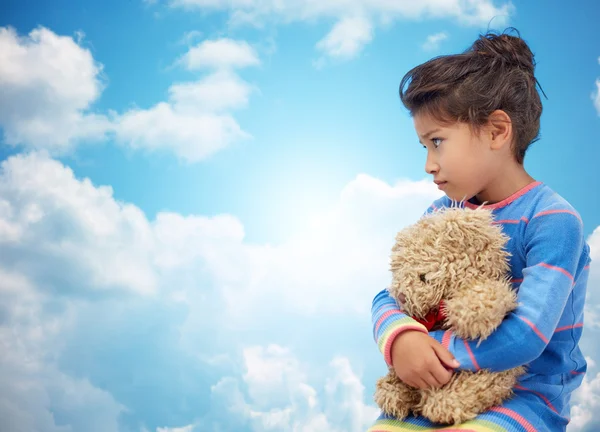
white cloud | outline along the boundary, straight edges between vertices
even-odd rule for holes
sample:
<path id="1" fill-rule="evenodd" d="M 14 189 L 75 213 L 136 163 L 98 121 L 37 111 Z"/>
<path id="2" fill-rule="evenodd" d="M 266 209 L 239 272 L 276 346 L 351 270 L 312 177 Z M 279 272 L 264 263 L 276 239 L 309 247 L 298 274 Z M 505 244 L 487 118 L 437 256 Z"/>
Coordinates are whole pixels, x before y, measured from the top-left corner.
<path id="1" fill-rule="evenodd" d="M 151 223 L 136 206 L 117 202 L 110 187 L 95 186 L 88 180 L 76 179 L 71 170 L 40 152 L 10 157 L 0 165 L 0 251 L 0 388 L 0 416 L 5 426 L 13 430 L 118 432 L 120 415 L 131 412 L 108 391 L 97 387 L 86 377 L 101 374 L 105 386 L 116 373 L 109 360 L 104 370 L 84 369 L 93 359 L 95 349 L 102 357 L 114 350 L 126 357 L 119 360 L 119 369 L 136 358 L 137 350 L 149 337 L 152 346 L 160 347 L 166 312 L 177 302 L 169 300 L 168 292 L 189 288 L 201 291 L 202 271 L 194 268 L 199 262 L 219 261 L 219 246 L 226 249 L 232 241 L 239 243 L 243 237 L 243 229 L 235 219 L 227 216 L 210 218 L 196 217 L 174 219 L 171 214 L 161 214 Z M 139 358 L 135 375 L 142 376 L 145 365 L 158 362 L 147 349 Z M 142 314 L 137 310 L 151 304 L 161 305 L 158 313 Z M 182 367 L 183 352 L 171 349 L 169 354 L 177 357 L 177 366 Z M 60 365 L 75 363 L 76 375 L 66 373 Z M 123 342 L 136 345 L 129 351 L 121 352 Z M 150 334 L 144 329 L 149 323 L 158 327 Z M 199 243 L 190 251 L 191 243 L 184 243 L 186 237 Z M 167 341 L 166 347 L 178 346 L 176 339 Z M 178 316 L 165 326 L 175 326 Z M 148 379 L 158 381 L 153 370 Z M 131 340 L 120 336 L 132 332 Z M 131 386 L 136 387 L 135 377 L 128 375 L 132 379 Z M 130 319 L 131 309 L 139 315 Z"/>
<path id="2" fill-rule="evenodd" d="M 87 180 L 78 181 L 71 170 L 39 153 L 30 153 L 9 158 L 0 165 L 0 219 L 0 245 L 6 253 L 8 268 L 21 271 L 40 283 L 53 282 L 66 291 L 77 288 L 81 293 L 91 290 L 124 289 L 142 293 L 150 293 L 156 291 L 157 279 L 148 254 L 152 247 L 151 228 L 141 211 L 134 206 L 118 203 L 113 199 L 111 187 L 96 187 Z"/>
<path id="3" fill-rule="evenodd" d="M 180 44 L 190 46 L 190 45 L 198 40 L 202 39 L 203 35 L 203 33 L 197 30 L 193 30 L 191 31 L 185 32 L 179 41 Z"/>
<path id="4" fill-rule="evenodd" d="M 594 414 L 597 413 L 600 408 L 600 372 L 593 378 L 586 377 L 581 386 L 574 395 L 574 405 L 572 409 L 571 420 L 569 427 L 569 432 L 576 432 L 581 431 L 593 420 L 598 420 L 598 418 L 594 418 Z"/>
<path id="5" fill-rule="evenodd" d="M 250 94 L 257 89 L 241 79 L 232 69 L 258 65 L 259 61 L 254 51 L 246 42 L 223 39 L 215 41 L 205 41 L 190 50 L 177 62 L 192 70 L 210 68 L 216 69 L 198 81 L 173 84 L 169 89 L 169 101 L 159 103 L 148 109 L 132 109 L 117 119 L 116 136 L 119 142 L 134 149 L 152 151 L 165 150 L 174 152 L 180 160 L 192 163 L 205 159 L 217 152 L 240 140 L 248 139 L 252 136 L 243 130 L 231 114 L 232 110 L 246 108 Z"/>
<path id="6" fill-rule="evenodd" d="M 440 43 L 448 38 L 447 34 L 443 32 L 434 34 L 428 36 L 426 41 L 422 46 L 423 49 L 427 51 L 434 51 L 439 49 Z"/>
<path id="7" fill-rule="evenodd" d="M 587 240 L 590 248 L 590 255 L 592 262 L 590 266 L 590 270 L 586 300 L 586 319 L 586 328 L 595 329 L 600 329 L 600 296 L 598 290 L 594 288 L 600 284 L 600 267 L 597 263 L 600 259 L 600 227 L 597 227 Z"/>
<path id="8" fill-rule="evenodd" d="M 326 0 L 318 2 L 308 2 L 301 0 L 290 0 L 283 2 L 275 0 L 171 0 L 167 2 L 172 6 L 193 9 L 224 10 L 233 13 L 244 13 L 257 19 L 267 20 L 271 17 L 277 18 L 285 22 L 294 21 L 311 20 L 317 18 L 339 18 L 361 12 L 381 19 L 392 16 L 396 18 L 415 18 L 440 17 L 455 18 L 466 24 L 487 24 L 491 18 L 504 19 L 513 11 L 514 6 L 508 2 L 497 7 L 492 0 L 427 0 L 420 2 L 416 2 L 408 0 L 382 0 L 375 2 L 367 0 Z"/>
<path id="9" fill-rule="evenodd" d="M 355 430 L 363 430 L 360 425 L 364 427 L 372 425 L 379 413 L 379 409 L 374 405 L 367 405 L 363 403 L 364 392 L 365 388 L 362 383 L 360 377 L 355 374 L 348 359 L 343 357 L 336 357 L 330 364 L 335 371 L 332 377 L 328 377 L 325 387 L 325 393 L 328 401 L 326 411 L 327 418 L 335 425 L 347 423 L 351 425 L 356 425 Z M 369 396 L 369 400 L 373 399 Z"/>
<path id="10" fill-rule="evenodd" d="M 587 241 L 590 247 L 591 264 L 586 298 L 585 325 L 582 341 L 582 350 L 586 357 L 588 365 L 588 371 L 581 386 L 573 395 L 573 406 L 571 415 L 572 419 L 569 425 L 569 432 L 591 432 L 596 430 L 600 419 L 596 414 L 600 408 L 600 373 L 595 373 L 597 362 L 600 357 L 600 351 L 596 342 L 600 336 L 600 297 L 596 288 L 600 285 L 600 267 L 597 263 L 600 259 L 600 227 L 597 227 Z"/>
<path id="11" fill-rule="evenodd" d="M 3 390 L 0 400 L 0 415 L 3 420 L 3 426 L 12 431 L 35 431 L 69 432 L 73 430 L 84 430 L 92 432 L 119 432 L 118 417 L 125 410 L 109 393 L 91 385 L 87 380 L 70 377 L 56 371 L 53 367 L 44 365 L 34 369 L 28 366 L 31 361 L 31 352 L 23 353 L 18 365 L 6 363 L 6 354 L 0 357 L 0 384 Z M 0 341 L 4 344 L 6 342 L 3 337 Z M 60 422 L 56 421 L 59 416 Z"/>
<path id="12" fill-rule="evenodd" d="M 193 432 L 194 428 L 194 425 L 187 425 L 189 426 L 171 428 L 167 427 L 158 427 L 155 432 Z"/>
<path id="13" fill-rule="evenodd" d="M 600 79 L 597 79 L 595 83 L 596 87 L 596 88 L 592 95 L 592 99 L 594 103 L 594 105 L 598 113 L 599 116 L 600 114 Z"/>
<path id="14" fill-rule="evenodd" d="M 60 282 L 59 286 L 67 291 L 77 288 L 80 292 L 119 289 L 145 294 L 156 293 L 166 272 L 195 266 L 199 260 L 208 264 L 211 272 L 222 284 L 234 281 L 247 270 L 243 263 L 250 267 L 257 258 L 243 256 L 261 249 L 251 245 L 245 248 L 243 225 L 232 215 L 218 215 L 213 217 L 187 216 L 165 212 L 159 213 L 154 221 L 149 221 L 140 209 L 133 205 L 116 201 L 111 187 L 93 185 L 88 179 L 78 180 L 69 168 L 41 153 L 33 152 L 11 157 L 0 163 L 0 243 L 5 261 L 0 263 L 13 270 L 25 274 L 35 282 Z M 19 281 L 17 273 L 8 280 Z"/>
<path id="15" fill-rule="evenodd" d="M 213 395 L 220 400 L 221 404 L 230 407 L 229 415 L 235 415 L 241 423 L 245 421 L 256 431 L 294 431 L 317 432 L 326 430 L 340 432 L 362 431 L 372 424 L 378 414 L 378 409 L 374 405 L 365 404 L 364 386 L 352 369 L 348 360 L 342 357 L 335 358 L 328 364 L 331 375 L 327 379 L 322 392 L 323 401 L 320 400 L 319 393 L 310 383 L 306 368 L 288 349 L 275 345 L 245 348 L 244 355 L 246 373 L 243 377 L 243 383 L 249 392 L 247 399 L 239 388 L 240 381 L 230 377 L 223 378 L 217 385 L 213 386 Z"/>
<path id="16" fill-rule="evenodd" d="M 249 84 L 242 80 L 235 74 L 228 72 L 216 72 L 199 81 L 178 84 L 174 84 L 169 90 L 171 104 L 179 110 L 183 112 L 210 112 L 217 113 L 231 109 L 243 108 L 247 106 L 250 93 L 253 89 Z"/>
<path id="17" fill-rule="evenodd" d="M 0 116 L 0 126 L 4 132 L 4 141 L 11 146 L 22 145 L 33 148 L 46 148 L 57 154 L 71 150 L 78 142 L 103 139 L 111 126 L 110 121 L 103 115 L 93 113 L 89 110 L 103 90 L 102 65 L 95 62 L 89 50 L 84 48 L 70 37 L 60 36 L 45 28 L 37 28 L 24 37 L 19 37 L 13 28 L 0 27 Z"/>
<path id="18" fill-rule="evenodd" d="M 363 48 L 367 44 L 372 40 L 373 34 L 372 24 L 366 19 L 362 17 L 345 17 L 335 24 L 331 31 L 320 41 L 316 45 L 317 49 L 325 53 L 327 56 L 338 59 L 349 59 L 355 57 Z"/>
<path id="19" fill-rule="evenodd" d="M 232 68 L 241 68 L 251 66 L 256 66 L 260 64 L 258 57 L 254 49 L 246 41 L 237 41 L 225 38 L 216 40 L 207 40 L 190 49 L 179 61 L 189 70 Z"/>
<path id="20" fill-rule="evenodd" d="M 161 102 L 149 109 L 132 109 L 120 117 L 117 129 L 117 140 L 132 149 L 153 152 L 161 150 L 175 153 L 181 161 L 192 163 L 205 159 L 228 146 L 233 142 L 251 137 L 248 133 L 243 131 L 235 119 L 230 114 L 219 114 L 181 110 L 177 105 Z"/>
<path id="21" fill-rule="evenodd" d="M 74 311 L 72 305 L 66 304 L 49 313 L 58 302 L 54 296 L 43 292 L 43 284 L 37 285 L 15 269 L 7 270 L 6 248 L 0 260 L 0 327 L 0 379 L 0 416 L 4 428 L 13 431 L 69 432 L 73 430 L 84 430 L 94 432 L 118 432 L 118 417 L 125 409 L 110 393 L 94 386 L 84 377 L 79 378 L 64 374 L 56 366 L 57 355 L 64 342 L 65 335 L 73 325 Z"/>
<path id="22" fill-rule="evenodd" d="M 148 109 L 134 108 L 122 114 L 111 111 L 109 116 L 91 112 L 90 107 L 100 96 L 106 84 L 101 80 L 102 66 L 94 60 L 90 51 L 80 46 L 82 35 L 77 35 L 78 43 L 72 37 L 60 36 L 45 28 L 34 29 L 27 37 L 20 38 L 13 29 L 0 27 L 0 92 L 3 96 L 0 102 L 0 124 L 6 144 L 46 150 L 53 155 L 67 154 L 83 142 L 104 140 L 114 136 L 119 144 L 137 150 L 173 152 L 181 160 L 192 163 L 206 158 L 236 142 L 251 137 L 240 126 L 233 116 L 231 111 L 246 108 L 251 93 L 258 90 L 238 76 L 233 69 L 259 65 L 259 60 L 254 49 L 247 42 L 224 39 L 203 42 L 191 48 L 177 63 L 191 70 L 209 69 L 208 74 L 196 81 L 176 83 L 170 87 L 168 100 L 160 102 Z M 0 226 L 0 236 L 6 227 Z"/>
<path id="23" fill-rule="evenodd" d="M 596 367 L 596 363 L 594 359 L 588 356 L 585 357 L 589 369 L 594 369 Z"/>
<path id="24" fill-rule="evenodd" d="M 412 0 L 326 0 L 320 1 L 288 0 L 283 2 L 278 0 L 164 0 L 173 7 L 213 11 L 229 11 L 231 24 L 237 25 L 249 23 L 256 26 L 264 26 L 266 22 L 285 23 L 301 21 L 312 22 L 319 19 L 330 20 L 334 18 L 337 22 L 327 36 L 317 43 L 317 49 L 334 58 L 353 58 L 372 38 L 373 28 L 377 23 L 387 25 L 398 20 L 411 19 L 416 20 L 445 18 L 469 26 L 487 26 L 492 19 L 495 27 L 505 26 L 514 11 L 513 3 L 507 2 L 496 6 L 494 0 L 426 0 L 416 2 Z M 320 59 L 316 63 L 321 66 L 326 60 Z"/>
<path id="25" fill-rule="evenodd" d="M 591 97 L 598 114 L 600 117 L 600 78 L 598 78 L 595 83 L 596 87 L 596 88 L 592 93 Z M 600 64 L 600 56 L 598 59 L 598 63 Z"/>
<path id="26" fill-rule="evenodd" d="M 272 389 L 281 389 L 286 393 L 289 385 L 296 386 L 305 379 L 303 375 L 299 370 L 299 365 L 297 360 L 291 356 L 288 350 L 276 345 L 270 345 L 265 348 L 258 346 L 245 349 L 243 355 L 246 368 L 246 373 L 243 378 L 249 388 L 251 398 L 262 406 L 264 401 L 268 405 L 279 398 L 279 395 L 273 393 Z M 289 380 L 293 382 L 286 382 Z"/>

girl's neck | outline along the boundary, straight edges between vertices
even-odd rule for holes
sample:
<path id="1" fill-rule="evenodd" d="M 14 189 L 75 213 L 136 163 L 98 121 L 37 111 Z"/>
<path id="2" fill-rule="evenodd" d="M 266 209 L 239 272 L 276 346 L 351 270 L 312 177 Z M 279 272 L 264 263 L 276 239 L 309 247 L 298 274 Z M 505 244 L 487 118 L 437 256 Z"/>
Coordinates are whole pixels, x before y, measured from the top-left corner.
<path id="1" fill-rule="evenodd" d="M 472 200 L 477 204 L 485 203 L 492 204 L 502 201 L 525 187 L 536 180 L 525 171 L 523 164 L 514 164 L 503 171 L 483 190 L 478 193 Z"/>

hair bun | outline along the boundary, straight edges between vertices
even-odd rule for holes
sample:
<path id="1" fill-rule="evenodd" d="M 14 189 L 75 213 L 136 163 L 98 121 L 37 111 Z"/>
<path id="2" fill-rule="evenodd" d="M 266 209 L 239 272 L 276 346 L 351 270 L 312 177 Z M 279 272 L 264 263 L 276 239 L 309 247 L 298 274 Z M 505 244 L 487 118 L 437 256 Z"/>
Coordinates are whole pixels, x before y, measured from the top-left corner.
<path id="1" fill-rule="evenodd" d="M 535 63 L 534 56 L 525 41 L 518 36 L 513 36 L 506 34 L 499 34 L 488 33 L 485 35 L 481 35 L 473 44 L 470 51 L 483 55 L 491 56 L 505 64 L 523 69 L 534 75 Z"/>

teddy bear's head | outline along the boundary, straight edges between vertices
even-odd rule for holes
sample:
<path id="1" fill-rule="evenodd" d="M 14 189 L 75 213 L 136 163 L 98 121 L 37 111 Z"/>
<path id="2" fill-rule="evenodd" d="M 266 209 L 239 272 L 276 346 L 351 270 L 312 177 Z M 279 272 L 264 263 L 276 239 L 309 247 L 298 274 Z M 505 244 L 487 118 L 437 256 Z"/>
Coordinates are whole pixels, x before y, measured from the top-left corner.
<path id="1" fill-rule="evenodd" d="M 507 258 L 510 254 L 503 248 L 509 238 L 502 233 L 501 227 L 493 223 L 493 214 L 488 210 L 481 207 L 474 210 L 460 207 L 453 207 L 439 210 L 423 217 L 414 224 L 407 227 L 399 232 L 396 237 L 396 242 L 392 249 L 391 262 L 392 282 L 389 289 L 390 295 L 402 303 L 407 314 L 414 317 L 424 319 L 429 312 L 437 310 L 441 301 L 451 299 L 456 292 L 458 286 L 466 281 L 485 281 L 490 279 L 497 280 L 506 277 L 509 268 Z"/>

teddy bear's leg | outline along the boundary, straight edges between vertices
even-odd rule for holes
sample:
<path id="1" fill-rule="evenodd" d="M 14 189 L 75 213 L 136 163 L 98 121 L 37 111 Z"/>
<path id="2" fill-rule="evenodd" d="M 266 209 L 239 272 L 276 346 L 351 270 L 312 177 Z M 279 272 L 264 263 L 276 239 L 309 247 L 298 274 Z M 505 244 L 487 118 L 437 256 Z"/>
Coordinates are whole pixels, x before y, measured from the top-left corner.
<path id="1" fill-rule="evenodd" d="M 377 381 L 374 399 L 376 403 L 381 409 L 385 413 L 393 416 L 400 420 L 406 418 L 410 413 L 412 409 L 418 402 L 420 398 L 420 394 L 418 390 L 407 385 L 397 377 L 393 370 L 390 370 L 388 374 Z"/>
<path id="2" fill-rule="evenodd" d="M 524 368 L 517 368 L 497 373 L 482 370 L 477 372 L 462 371 L 455 374 L 449 383 L 444 387 L 437 389 L 423 390 L 422 397 L 417 409 L 420 413 L 433 422 L 447 424 L 461 424 L 476 417 L 476 416 L 492 407 L 500 404 L 512 395 L 512 390 L 517 381 L 517 377 L 524 372 Z"/>

